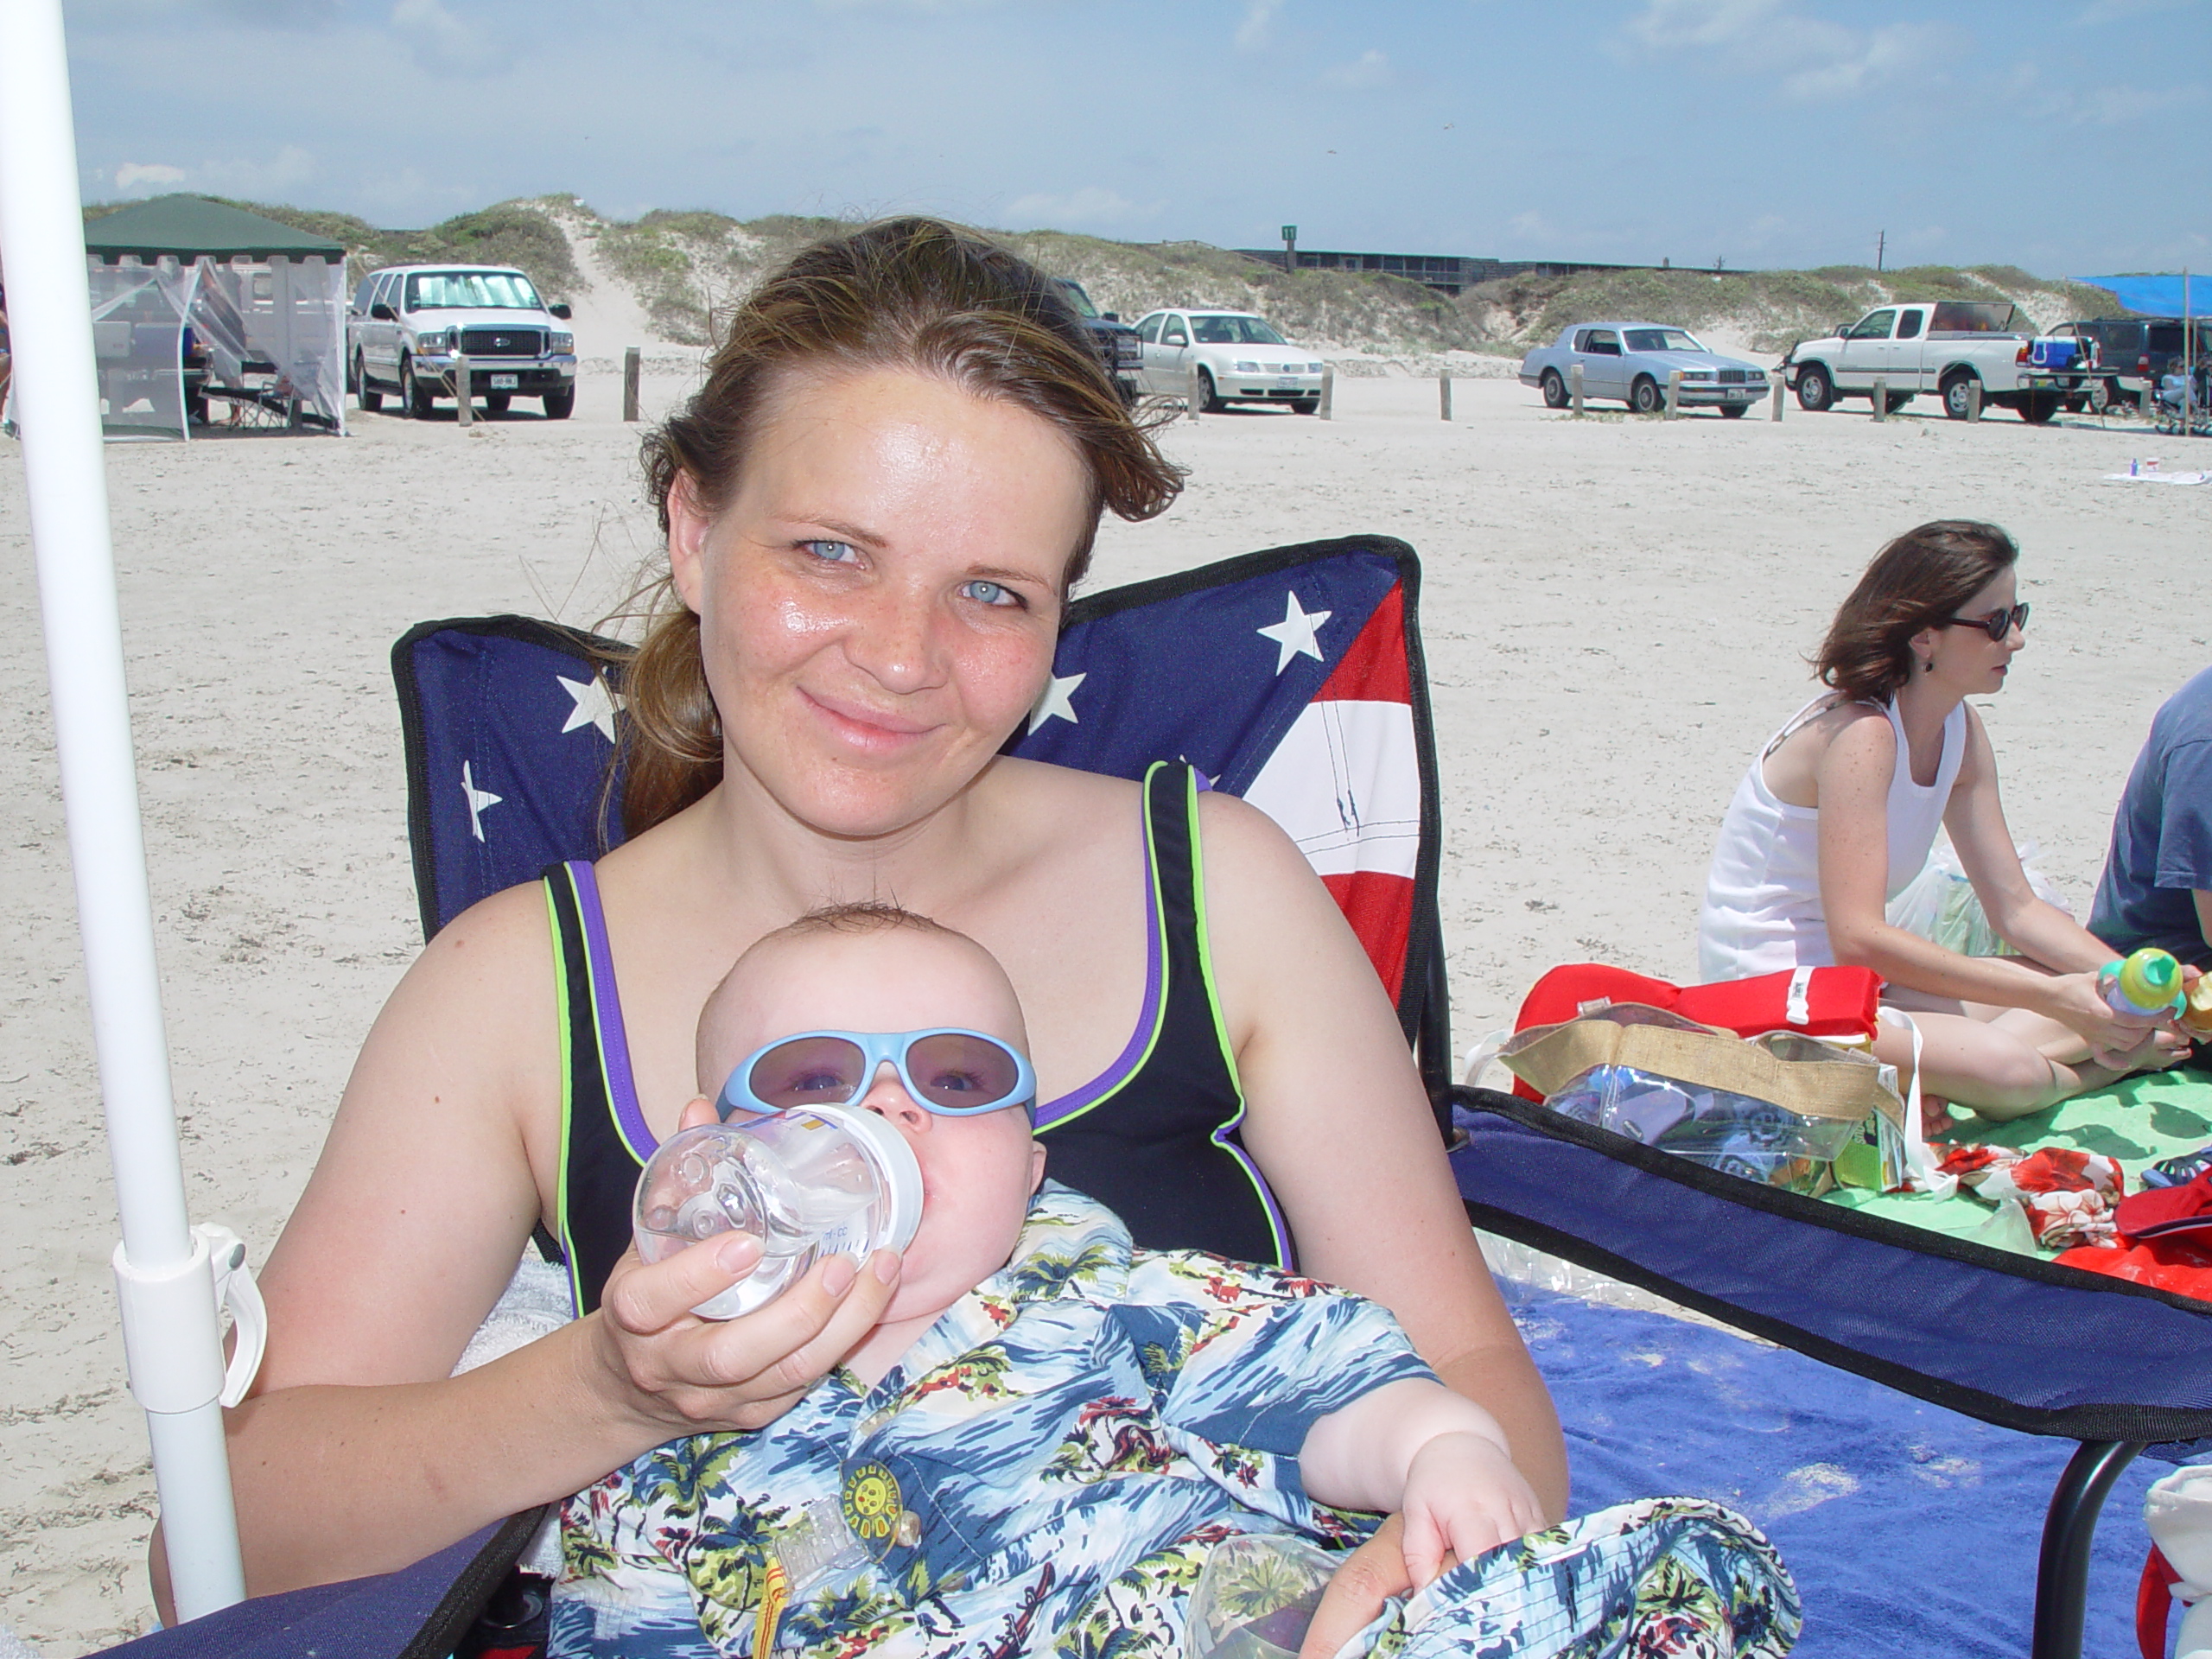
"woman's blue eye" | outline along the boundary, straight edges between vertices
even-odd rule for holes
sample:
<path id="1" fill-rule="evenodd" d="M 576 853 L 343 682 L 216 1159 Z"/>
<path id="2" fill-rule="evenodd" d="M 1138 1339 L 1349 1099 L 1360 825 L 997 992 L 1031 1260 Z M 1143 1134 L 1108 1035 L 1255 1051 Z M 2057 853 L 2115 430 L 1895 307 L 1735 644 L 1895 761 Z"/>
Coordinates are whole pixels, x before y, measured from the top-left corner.
<path id="1" fill-rule="evenodd" d="M 1023 601 L 1011 589 L 993 581 L 978 579 L 966 583 L 962 590 L 966 596 L 985 605 L 995 607 L 1020 606 Z"/>
<path id="2" fill-rule="evenodd" d="M 849 543 L 835 540 L 814 539 L 802 543 L 805 550 L 823 561 L 836 563 L 855 563 L 858 556 L 856 550 Z"/>

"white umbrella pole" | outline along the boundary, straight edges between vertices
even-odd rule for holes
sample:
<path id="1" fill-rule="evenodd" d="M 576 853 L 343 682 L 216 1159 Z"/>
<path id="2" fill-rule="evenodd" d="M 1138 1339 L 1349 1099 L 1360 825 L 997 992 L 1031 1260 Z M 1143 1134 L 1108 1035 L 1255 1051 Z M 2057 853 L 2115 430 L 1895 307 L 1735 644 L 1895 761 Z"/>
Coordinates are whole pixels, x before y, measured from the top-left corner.
<path id="1" fill-rule="evenodd" d="M 14 406 L 22 439 L 60 761 L 99 1067 L 124 1237 L 115 1256 L 132 1391 L 145 1409 L 177 1610 L 187 1619 L 242 1599 L 243 1582 L 219 1397 L 225 1382 L 207 1245 L 188 1226 L 171 1093 L 124 672 L 67 60 L 60 0 L 0 0 L 0 238 L 14 354 Z"/>

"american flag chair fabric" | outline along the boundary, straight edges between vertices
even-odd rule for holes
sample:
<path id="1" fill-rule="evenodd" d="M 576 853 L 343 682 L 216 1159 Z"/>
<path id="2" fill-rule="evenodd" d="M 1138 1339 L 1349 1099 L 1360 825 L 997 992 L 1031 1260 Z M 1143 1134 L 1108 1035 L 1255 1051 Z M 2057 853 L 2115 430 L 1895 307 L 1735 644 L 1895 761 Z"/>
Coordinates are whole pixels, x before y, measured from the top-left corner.
<path id="1" fill-rule="evenodd" d="M 1264 809 L 1300 847 L 1346 915 L 1420 1049 L 1432 1096 L 1441 1100 L 1448 1078 L 1449 1039 L 1436 919 L 1439 816 L 1433 744 L 1418 626 L 1419 563 L 1411 548 L 1389 537 L 1358 537 L 1274 549 L 1083 598 L 1071 605 L 1048 686 L 1007 748 L 1014 754 L 1137 780 L 1155 760 L 1187 760 L 1210 784 Z M 625 645 L 574 629 L 513 615 L 425 622 L 393 647 L 409 778 L 410 841 L 425 937 L 474 902 L 564 859 L 589 858 L 620 842 L 619 715 Z"/>

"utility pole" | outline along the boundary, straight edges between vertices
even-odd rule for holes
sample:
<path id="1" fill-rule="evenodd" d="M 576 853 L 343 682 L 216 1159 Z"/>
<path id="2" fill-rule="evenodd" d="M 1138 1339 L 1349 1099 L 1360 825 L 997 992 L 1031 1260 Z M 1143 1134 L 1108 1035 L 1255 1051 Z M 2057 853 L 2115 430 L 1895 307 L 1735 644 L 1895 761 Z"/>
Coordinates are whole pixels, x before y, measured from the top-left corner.
<path id="1" fill-rule="evenodd" d="M 1886 232 L 1884 230 L 1878 232 L 1877 273 L 1884 271 Z"/>

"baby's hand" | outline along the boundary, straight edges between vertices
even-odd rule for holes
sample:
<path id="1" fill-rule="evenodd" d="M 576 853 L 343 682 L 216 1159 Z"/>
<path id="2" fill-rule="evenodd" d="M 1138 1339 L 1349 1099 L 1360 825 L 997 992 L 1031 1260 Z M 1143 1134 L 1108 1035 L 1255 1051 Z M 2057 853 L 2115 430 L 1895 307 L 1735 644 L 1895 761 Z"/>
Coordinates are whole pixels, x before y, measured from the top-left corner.
<path id="1" fill-rule="evenodd" d="M 1427 1586 L 1453 1558 L 1462 1563 L 1496 1546 L 1541 1528 L 1546 1523 L 1535 1492 L 1503 1449 L 1486 1436 L 1468 1431 L 1440 1434 L 1421 1445 L 1408 1466 L 1404 1492 L 1402 1551 L 1407 1567 L 1416 1587 Z"/>

